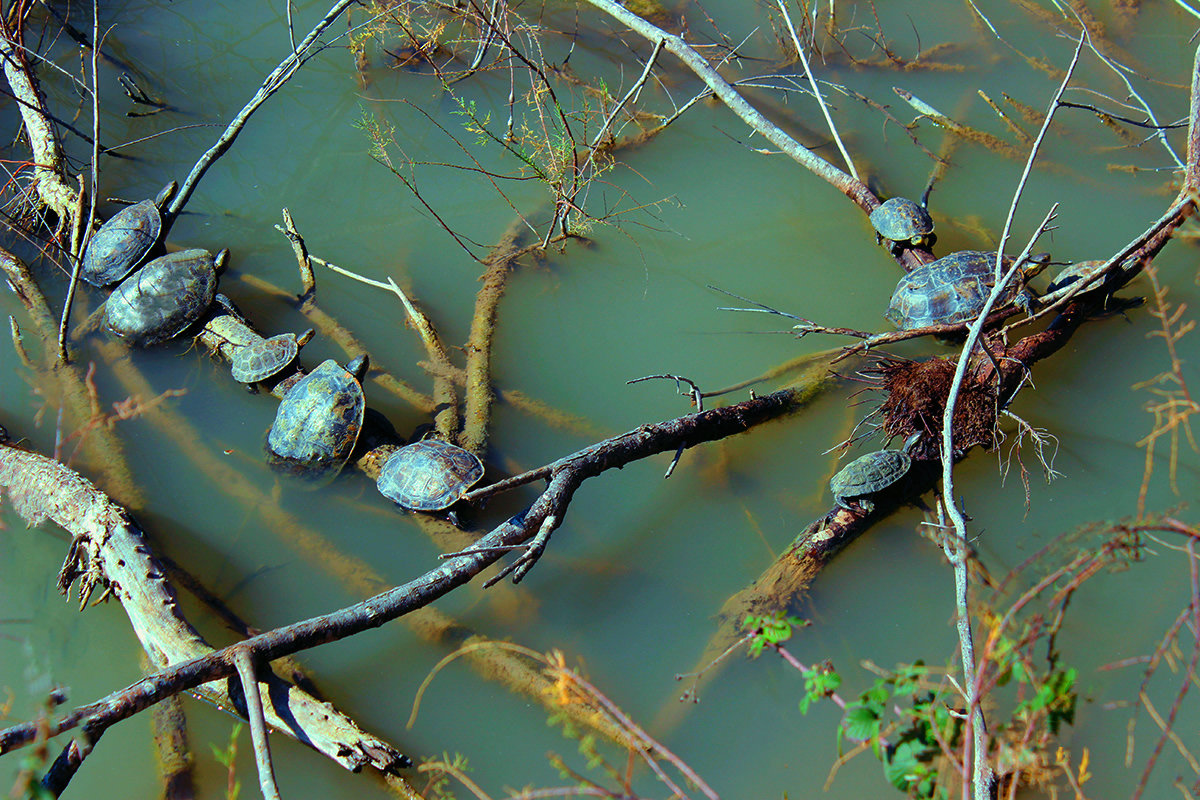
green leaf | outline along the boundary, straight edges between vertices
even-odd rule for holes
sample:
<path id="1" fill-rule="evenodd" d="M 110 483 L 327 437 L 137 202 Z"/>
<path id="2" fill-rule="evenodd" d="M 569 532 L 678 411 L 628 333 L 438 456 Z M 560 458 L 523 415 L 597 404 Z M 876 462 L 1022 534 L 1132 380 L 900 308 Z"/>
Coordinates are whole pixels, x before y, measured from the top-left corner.
<path id="1" fill-rule="evenodd" d="M 876 737 L 881 729 L 881 716 L 870 708 L 859 705 L 851 705 L 847 709 L 842 721 L 842 726 L 849 737 L 859 741 L 866 741 Z"/>

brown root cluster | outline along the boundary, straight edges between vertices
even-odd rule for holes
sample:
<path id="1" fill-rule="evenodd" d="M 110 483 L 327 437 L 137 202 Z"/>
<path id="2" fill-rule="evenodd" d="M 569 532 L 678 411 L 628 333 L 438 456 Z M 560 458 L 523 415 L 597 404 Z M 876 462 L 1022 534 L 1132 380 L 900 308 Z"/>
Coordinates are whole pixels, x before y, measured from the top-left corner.
<path id="1" fill-rule="evenodd" d="M 886 398 L 881 407 L 884 431 L 891 437 L 905 438 L 919 431 L 924 436 L 913 450 L 914 457 L 922 460 L 937 458 L 941 447 L 942 421 L 949 392 L 956 368 L 956 360 L 939 357 L 922 362 L 890 360 L 882 360 L 876 369 L 882 380 L 882 390 Z M 992 450 L 996 445 L 997 398 L 994 383 L 981 378 L 972 371 L 967 374 L 960 390 L 953 417 L 953 439 L 956 453 L 977 445 Z"/>

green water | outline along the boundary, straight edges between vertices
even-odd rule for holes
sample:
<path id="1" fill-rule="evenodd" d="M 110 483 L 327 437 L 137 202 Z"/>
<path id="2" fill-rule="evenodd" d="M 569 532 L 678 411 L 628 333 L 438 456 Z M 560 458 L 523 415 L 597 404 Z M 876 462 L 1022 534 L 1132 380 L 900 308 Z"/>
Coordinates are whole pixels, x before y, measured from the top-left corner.
<path id="1" fill-rule="evenodd" d="M 591 213 L 646 205 L 514 272 L 500 308 L 492 378 L 591 424 L 593 432 L 562 431 L 501 402 L 493 411 L 488 475 L 537 466 L 605 436 L 690 410 L 667 381 L 625 386 L 628 379 L 669 371 L 714 390 L 843 341 L 763 333 L 789 327 L 783 318 L 716 311 L 732 301 L 705 288 L 712 284 L 825 324 L 876 330 L 898 272 L 854 205 L 766 145 L 723 107 L 701 103 L 588 190 Z M 725 797 L 816 797 L 834 760 L 838 711 L 828 703 L 801 717 L 802 679 L 776 659 L 733 656 L 700 687 L 701 703 L 679 706 L 676 674 L 696 669 L 723 601 L 755 579 L 808 523 L 831 508 L 826 485 L 838 462 L 828 451 L 879 399 L 848 380 L 799 415 L 728 441 L 691 449 L 666 483 L 666 454 L 586 482 L 542 561 L 518 588 L 467 586 L 438 605 L 481 633 L 541 650 L 556 648 Z M 363 114 L 395 127 L 404 155 L 417 162 L 470 163 L 429 118 L 473 144 L 454 102 L 428 70 L 393 70 L 377 44 L 369 45 L 371 85 L 360 90 L 343 41 L 315 56 L 259 113 L 202 183 L 170 236 L 178 246 L 230 247 L 234 258 L 222 285 L 265 332 L 307 328 L 295 307 L 240 280 L 253 275 L 295 293 L 300 286 L 290 245 L 273 227 L 288 206 L 314 254 L 381 281 L 389 275 L 413 292 L 449 344 L 466 341 L 480 270 L 405 186 L 368 156 Z M 167 404 L 200 433 L 200 446 L 324 537 L 325 554 L 226 495 L 195 463 L 196 453 L 142 418 L 116 425 L 146 499 L 137 511 L 159 550 L 185 566 L 262 629 L 334 610 L 363 597 L 329 568 L 330 552 L 365 562 L 390 586 L 435 567 L 439 547 L 354 473 L 314 492 L 268 470 L 261 447 L 276 406 L 233 385 L 226 367 L 179 343 L 127 356 L 156 390 L 187 389 Z M 1034 474 L 1030 509 L 1015 472 L 1002 482 L 996 456 L 977 452 L 955 473 L 980 559 L 998 578 L 1066 530 L 1135 513 L 1154 395 L 1130 388 L 1170 367 L 1145 307 L 1084 327 L 1065 350 L 1040 364 L 1012 411 L 1059 438 L 1053 485 Z M 177 2 L 102 5 L 110 50 L 137 69 L 140 83 L 176 110 L 130 119 L 114 65 L 101 66 L 101 139 L 109 145 L 195 124 L 122 149 L 131 160 L 102 159 L 101 197 L 141 198 L 185 174 L 289 48 L 283 4 Z M 536 704 L 456 663 L 437 676 L 412 730 L 404 728 L 418 684 L 447 651 L 397 623 L 302 655 L 331 699 L 363 726 L 418 758 L 458 751 L 493 798 L 508 787 L 561 785 L 543 754 L 555 750 L 585 769 Z M 871 681 L 858 662 L 954 661 L 953 577 L 938 549 L 917 534 L 921 512 L 906 508 L 873 528 L 838 557 L 793 610 L 815 622 L 788 646 L 806 664 L 829 658 L 845 675 L 848 698 Z M 0 514 L 0 689 L 12 694 L 11 720 L 31 717 L 49 685 L 66 686 L 70 705 L 86 703 L 138 679 L 138 643 L 115 602 L 79 614 L 52 589 L 68 540 L 59 530 L 29 531 L 7 507 Z M 1140 668 L 1101 672 L 1099 665 L 1151 652 L 1191 593 L 1185 557 L 1159 545 L 1130 571 L 1096 577 L 1074 600 L 1057 648 L 1080 675 L 1081 705 L 1062 742 L 1077 754 L 1088 747 L 1096 796 L 1129 795 L 1158 733 L 1142 712 L 1132 768 L 1122 766 L 1127 711 L 1104 706 L 1136 697 Z M 1024 238 L 1057 201 L 1059 227 L 1041 243 L 1061 261 L 1107 257 L 1161 215 L 1174 192 L 1170 158 L 1155 141 L 1129 148 L 1085 111 L 1062 109 L 1024 196 L 1013 235 Z M 905 57 L 943 41 L 961 42 L 961 72 L 898 71 L 831 60 L 817 74 L 884 104 L 904 123 L 914 116 L 890 90 L 901 85 L 956 118 L 1013 141 L 976 90 L 1044 108 L 1060 79 L 1033 69 L 953 3 L 878 9 L 891 44 Z M 964 143 L 932 197 L 940 253 L 993 246 L 1024 163 Z M 1185 118 L 1196 19 L 1172 4 L 1144 8 L 1114 53 L 1147 79 L 1130 78 L 1164 122 Z M 428 393 L 423 351 L 392 296 L 319 271 L 319 305 L 356 333 L 377 364 Z M 919 195 L 932 165 L 903 131 L 860 102 L 830 91 L 835 118 L 857 163 L 889 194 Z M 412 170 L 423 199 L 482 256 L 514 220 L 514 210 L 477 174 L 422 165 Z M 79 797 L 152 797 L 158 788 L 145 715 L 108 731 L 69 790 Z M 549 8 L 547 24 L 579 35 L 569 63 L 581 75 L 599 74 L 618 96 L 635 80 L 648 49 L 634 36 L 589 10 Z M 53 448 L 56 406 L 8 346 L 0 347 L 0 421 L 43 453 Z M 384 796 L 381 789 L 280 736 L 272 742 L 283 797 Z M 704 4 L 744 57 L 726 76 L 769 73 L 778 57 L 763 6 Z M 189 700 L 199 797 L 224 797 L 224 775 L 209 749 L 227 742 L 232 718 Z M 997 5 L 988 16 L 1011 45 L 1065 69 L 1074 45 L 1013 6 Z M 1173 488 L 1162 439 L 1146 507 L 1161 512 L 1195 500 L 1200 460 L 1183 440 Z M 829 159 L 836 158 L 811 98 L 760 93 L 750 98 Z M 1156 260 L 1173 302 L 1197 308 L 1194 244 L 1181 237 Z M 667 53 L 640 103 L 661 114 L 699 89 Z M 894 797 L 869 755 L 841 768 L 829 798 Z M 510 73 L 496 69 L 453 87 L 502 124 Z M 505 183 L 508 199 L 544 233 L 550 196 L 540 182 Z M 428 419 L 371 385 L 367 399 L 405 435 Z M 1093 57 L 1083 59 L 1074 83 L 1123 99 L 1127 90 Z M 87 340 L 76 357 L 96 361 L 103 406 L 128 395 Z M 1147 796 L 1166 797 L 1187 763 L 1168 747 Z M 64 82 L 42 75 L 52 105 L 69 118 L 80 101 Z M 477 517 L 490 526 L 535 496 L 529 487 Z M 303 351 L 306 365 L 347 355 L 320 336 Z M 844 4 L 839 22 L 875 31 L 869 7 Z M 248 797 L 258 790 L 244 732 L 238 770 Z M 515 172 L 494 143 L 474 153 L 489 170 Z M 305 2 L 294 9 L 298 39 L 326 8 Z M 1176 727 L 1194 751 L 1197 712 L 1189 700 Z M 547 37 L 544 58 L 558 64 L 571 49 L 567 34 Z M 1186 379 L 1196 382 L 1194 333 L 1179 343 Z M 1153 685 L 1155 707 L 1166 713 L 1179 675 Z M 79 55 L 60 40 L 50 52 L 59 64 L 78 71 Z M 14 294 L 0 291 L 0 309 L 31 329 Z M 909 358 L 948 350 L 924 341 L 894 348 Z M 915 135 L 936 152 L 943 135 L 924 120 Z M 63 278 L 43 269 L 43 288 L 59 303 Z M 687 11 L 696 37 L 712 38 L 699 10 Z M 637 781 L 643 796 L 667 796 L 641 771 Z M 99 465 L 85 448 L 78 468 L 99 480 Z M 562 89 L 563 104 L 581 108 L 583 92 Z M 82 164 L 89 149 L 72 139 L 67 148 Z M 0 107 L 11 132 L 18 116 L 11 103 Z M 1185 133 L 1167 135 L 1182 156 Z M 859 33 L 854 52 L 873 58 Z M 18 754 L 0 772 L 15 774 Z"/>

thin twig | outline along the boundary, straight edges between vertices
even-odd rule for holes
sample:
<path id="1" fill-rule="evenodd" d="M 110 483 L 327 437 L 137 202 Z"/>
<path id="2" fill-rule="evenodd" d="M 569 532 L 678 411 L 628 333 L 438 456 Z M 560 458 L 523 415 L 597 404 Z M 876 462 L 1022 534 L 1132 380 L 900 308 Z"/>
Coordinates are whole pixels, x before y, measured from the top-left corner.
<path id="1" fill-rule="evenodd" d="M 805 53 L 783 0 L 777 0 L 777 5 L 784 18 L 813 93 L 829 128 L 835 143 L 850 173 L 856 181 L 860 179 L 852 160 L 843 143 L 822 96 Z"/>
<path id="2" fill-rule="evenodd" d="M 650 75 L 664 44 L 664 40 L 657 40 L 639 78 L 629 90 L 611 110 L 605 119 L 590 145 L 588 159 L 584 166 L 594 160 L 594 151 L 607 133 L 617 115 L 625 105 L 638 96 Z"/>
<path id="3" fill-rule="evenodd" d="M 700 389 L 695 382 L 683 376 L 668 374 L 646 376 L 626 381 L 627 385 L 654 379 L 666 379 L 675 380 L 678 392 L 680 383 L 686 383 L 690 388 L 689 394 L 697 411 L 703 411 L 703 399 L 705 395 Z M 664 475 L 664 479 L 669 479 L 677 466 L 685 449 L 685 444 L 681 443 L 678 447 L 675 454 Z M 684 394 L 681 390 L 679 394 Z"/>
<path id="4" fill-rule="evenodd" d="M 265 800 L 280 800 L 278 788 L 276 784 L 270 752 L 259 685 L 255 673 L 252 651 L 244 648 L 234 648 L 233 658 L 242 686 L 246 709 L 246 715 L 250 725 L 253 748 L 261 789 Z"/>
<path id="5" fill-rule="evenodd" d="M 1003 291 L 1006 283 L 1014 278 L 1037 237 L 1033 236 L 1002 281 L 999 273 L 991 293 L 969 331 L 958 361 L 953 381 L 947 398 L 942 429 L 942 464 L 943 502 L 960 542 L 967 541 L 966 522 L 954 499 L 953 470 L 955 455 L 953 447 L 953 421 L 955 404 L 974 348 L 993 305 Z M 973 768 L 968 773 L 968 784 L 973 784 L 975 800 L 988 800 L 995 778 L 987 757 L 987 731 L 979 696 L 973 643 L 968 619 L 960 619 L 960 645 L 963 673 L 970 713 L 969 725 L 973 730 Z M 1051 103 L 1042 127 L 1032 146 L 1014 196 L 997 252 L 997 274 L 1001 267 L 1003 253 L 1018 203 L 1034 161 L 1054 115 L 1058 102 L 1071 78 L 1081 52 L 1085 36 L 1082 32 L 1066 74 Z M 966 553 L 964 547 L 958 545 L 950 555 L 955 568 L 956 602 L 961 610 L 966 608 L 968 586 L 966 580 Z M 1038 231 L 1043 230 L 1054 214 L 1053 207 Z"/>
<path id="6" fill-rule="evenodd" d="M 99 102 L 97 69 L 98 55 L 102 45 L 98 30 L 98 14 L 97 1 L 93 0 L 92 4 L 93 20 L 93 41 L 96 45 L 91 48 L 91 71 L 92 85 L 90 93 L 92 104 L 92 124 L 91 191 L 87 193 L 89 202 L 86 222 L 81 229 L 85 232 L 78 249 L 70 248 L 69 257 L 72 263 L 72 271 L 60 321 L 58 335 L 59 360 L 64 364 L 68 363 L 67 340 L 70 314 L 80 277 L 85 244 L 90 238 L 94 221 L 96 197 L 98 189 L 99 129 Z M 77 217 L 73 222 L 76 227 L 80 226 L 80 221 Z M 81 184 L 80 190 L 82 198 L 83 188 Z"/>
<path id="7" fill-rule="evenodd" d="M 309 33 L 264 80 L 256 93 L 231 121 L 216 143 L 198 160 L 163 214 L 163 234 L 164 238 L 172 222 L 181 212 L 201 179 L 207 171 L 231 146 L 253 113 L 269 98 L 284 85 L 307 58 L 306 53 L 316 40 L 355 0 L 338 0 Z"/>

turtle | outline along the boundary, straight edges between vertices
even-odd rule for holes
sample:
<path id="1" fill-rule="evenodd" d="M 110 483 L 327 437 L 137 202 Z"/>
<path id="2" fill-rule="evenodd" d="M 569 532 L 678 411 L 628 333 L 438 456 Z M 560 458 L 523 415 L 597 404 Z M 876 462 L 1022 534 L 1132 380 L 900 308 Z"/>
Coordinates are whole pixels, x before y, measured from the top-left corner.
<path id="1" fill-rule="evenodd" d="M 349 458 L 357 442 L 364 416 L 365 400 L 361 382 L 368 368 L 368 357 L 362 354 L 342 367 L 330 358 L 293 385 L 284 396 L 267 437 L 267 447 L 274 464 L 301 476 L 313 478 L 336 475 Z"/>
<path id="2" fill-rule="evenodd" d="M 203 333 L 215 342 L 219 353 L 231 361 L 234 353 L 241 348 L 252 346 L 263 341 L 263 337 L 256 332 L 242 315 L 231 299 L 218 291 L 214 296 L 210 312 L 205 318 L 203 324 Z"/>
<path id="3" fill-rule="evenodd" d="M 980 251 L 959 251 L 924 265 L 912 271 L 900 280 L 893 294 L 885 317 L 903 331 L 932 325 L 958 323 L 973 319 L 983 307 L 994 284 L 995 253 Z M 1028 313 L 1032 308 L 1033 296 L 1026 288 L 1025 283 L 1043 270 L 1049 261 L 1049 254 L 1039 254 L 1028 259 L 1007 286 L 994 306 L 996 310 L 1014 304 Z M 1005 256 L 1003 268 L 1007 270 L 1013 263 L 1012 257 Z"/>
<path id="4" fill-rule="evenodd" d="M 869 216 L 870 221 L 877 233 L 877 241 L 889 240 L 892 247 L 930 247 L 937 241 L 934 232 L 934 223 L 926 208 L 909 199 L 901 197 L 893 197 L 874 209 Z"/>
<path id="5" fill-rule="evenodd" d="M 1081 280 L 1087 280 L 1096 274 L 1107 262 L 1100 260 L 1089 260 L 1072 263 L 1062 270 L 1053 278 L 1047 289 L 1047 293 L 1052 293 L 1065 288 Z M 1096 288 L 1100 287 L 1100 282 L 1095 282 L 1090 288 Z"/>
<path id="6" fill-rule="evenodd" d="M 162 229 L 162 209 L 179 188 L 174 180 L 163 188 L 155 199 L 147 200 L 128 206 L 112 217 L 94 233 L 85 250 L 82 260 L 80 275 L 84 280 L 98 287 L 109 286 L 122 280 L 142 261 L 158 242 Z"/>
<path id="7" fill-rule="evenodd" d="M 852 499 L 864 512 L 871 513 L 875 507 L 874 502 L 865 496 L 878 493 L 898 483 L 908 472 L 912 464 L 911 451 L 922 436 L 919 432 L 909 437 L 901 449 L 886 449 L 865 454 L 851 462 L 834 475 L 830 482 L 830 488 L 837 506 L 851 511 L 856 510 L 847 503 Z"/>
<path id="8" fill-rule="evenodd" d="M 427 439 L 402 447 L 391 455 L 382 468 L 377 481 L 377 487 L 381 493 L 403 508 L 414 511 L 433 512 L 446 510 L 460 499 L 484 475 L 484 466 L 478 457 L 466 450 L 439 439 Z"/>
<path id="9" fill-rule="evenodd" d="M 228 250 L 222 250 L 215 256 L 205 249 L 191 249 L 168 254 L 155 259 L 121 283 L 105 302 L 105 321 L 112 332 L 134 344 L 144 346 L 167 340 L 181 333 L 199 319 L 214 299 L 218 273 L 223 269 L 228 257 Z"/>
<path id="10" fill-rule="evenodd" d="M 231 373 L 234 379 L 240 383 L 253 384 L 267 379 L 283 370 L 294 360 L 302 345 L 300 340 L 307 342 L 312 336 L 311 328 L 299 337 L 292 333 L 281 334 L 265 339 L 259 337 L 257 341 L 245 346 L 236 347 L 231 358 Z"/>

